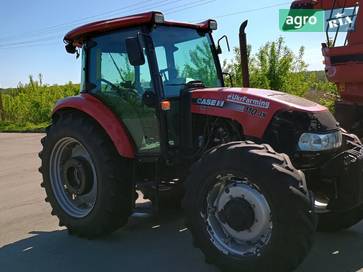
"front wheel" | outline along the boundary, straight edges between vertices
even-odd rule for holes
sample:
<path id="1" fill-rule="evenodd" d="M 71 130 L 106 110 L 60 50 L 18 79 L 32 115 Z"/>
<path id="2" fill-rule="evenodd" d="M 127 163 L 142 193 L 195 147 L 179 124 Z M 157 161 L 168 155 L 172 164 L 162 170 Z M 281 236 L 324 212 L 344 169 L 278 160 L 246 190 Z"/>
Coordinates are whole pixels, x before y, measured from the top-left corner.
<path id="1" fill-rule="evenodd" d="M 306 190 L 303 173 L 294 169 L 287 156 L 275 153 L 269 145 L 258 145 L 251 142 L 236 142 L 220 146 L 208 153 L 192 167 L 191 173 L 186 182 L 186 195 L 184 201 L 187 223 L 194 239 L 194 244 L 203 251 L 208 262 L 214 263 L 224 271 L 291 271 L 299 265 L 307 254 L 312 244 L 316 225 L 310 195 Z"/>

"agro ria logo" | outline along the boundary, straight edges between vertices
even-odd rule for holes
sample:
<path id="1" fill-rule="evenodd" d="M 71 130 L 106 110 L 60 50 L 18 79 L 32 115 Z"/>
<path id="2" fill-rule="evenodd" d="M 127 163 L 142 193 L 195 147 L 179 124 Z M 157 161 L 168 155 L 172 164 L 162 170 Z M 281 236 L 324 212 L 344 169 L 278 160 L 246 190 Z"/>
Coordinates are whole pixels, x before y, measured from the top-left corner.
<path id="1" fill-rule="evenodd" d="M 326 12 L 325 16 L 329 18 L 328 20 L 327 18 L 327 27 L 328 31 L 334 31 L 334 32 L 338 30 L 341 32 L 345 32 L 352 31 L 354 30 L 355 22 L 355 16 L 354 11 L 352 12 L 348 10 L 348 11 L 341 12 L 337 11 L 335 14 L 331 14 L 331 12 Z M 349 12 L 350 14 L 347 13 Z"/>
<path id="2" fill-rule="evenodd" d="M 281 9 L 279 13 L 280 21 L 280 28 L 282 31 L 293 32 L 326 32 L 324 31 L 333 32 L 344 32 L 353 31 L 355 25 L 356 9 L 347 9 L 343 10 L 339 9 L 331 11 L 316 10 L 306 9 Z"/>

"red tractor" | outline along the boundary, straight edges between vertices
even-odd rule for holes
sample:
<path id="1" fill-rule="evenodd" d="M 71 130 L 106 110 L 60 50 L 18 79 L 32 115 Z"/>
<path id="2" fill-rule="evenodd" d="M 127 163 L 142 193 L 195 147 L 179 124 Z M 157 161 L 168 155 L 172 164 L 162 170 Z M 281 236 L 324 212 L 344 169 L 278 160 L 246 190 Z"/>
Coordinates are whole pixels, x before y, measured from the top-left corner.
<path id="1" fill-rule="evenodd" d="M 174 205 L 182 199 L 187 225 L 193 237 L 194 245 L 202 250 L 207 260 L 225 271 L 291 271 L 301 263 L 311 247 L 316 226 L 322 231 L 333 231 L 350 227 L 363 219 L 363 179 L 362 174 L 363 148 L 358 138 L 345 132 L 326 108 L 308 100 L 277 91 L 247 88 L 228 88 L 224 86 L 223 74 L 218 56 L 222 49 L 214 43 L 211 33 L 218 27 L 216 21 L 210 20 L 197 24 L 166 21 L 160 11 L 141 14 L 93 23 L 77 28 L 65 35 L 66 49 L 70 54 L 82 49 L 82 75 L 80 95 L 59 101 L 54 110 L 51 123 L 42 141 L 43 149 L 40 154 L 44 187 L 54 215 L 58 216 L 60 226 L 66 226 L 70 233 L 84 237 L 95 237 L 109 233 L 125 225 L 134 209 L 138 191 L 142 191 L 157 207 Z M 246 49 L 245 22 L 241 26 L 240 36 L 244 86 L 248 86 L 248 72 Z"/>

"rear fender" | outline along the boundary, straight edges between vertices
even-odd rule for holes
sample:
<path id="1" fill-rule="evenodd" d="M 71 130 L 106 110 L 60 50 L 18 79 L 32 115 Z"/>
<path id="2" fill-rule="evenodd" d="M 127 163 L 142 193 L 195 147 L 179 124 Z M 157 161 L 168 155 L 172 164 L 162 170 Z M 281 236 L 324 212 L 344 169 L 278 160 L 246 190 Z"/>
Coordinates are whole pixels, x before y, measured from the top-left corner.
<path id="1" fill-rule="evenodd" d="M 53 115 L 62 110 L 70 109 L 74 109 L 84 113 L 88 115 L 96 121 L 105 131 L 108 135 L 112 141 L 119 154 L 124 157 L 129 158 L 135 158 L 135 150 L 134 145 L 128 134 L 127 130 L 125 126 L 113 112 L 104 104 L 100 100 L 89 94 L 82 94 L 80 95 L 66 98 L 62 100 L 58 101 L 53 111 Z"/>

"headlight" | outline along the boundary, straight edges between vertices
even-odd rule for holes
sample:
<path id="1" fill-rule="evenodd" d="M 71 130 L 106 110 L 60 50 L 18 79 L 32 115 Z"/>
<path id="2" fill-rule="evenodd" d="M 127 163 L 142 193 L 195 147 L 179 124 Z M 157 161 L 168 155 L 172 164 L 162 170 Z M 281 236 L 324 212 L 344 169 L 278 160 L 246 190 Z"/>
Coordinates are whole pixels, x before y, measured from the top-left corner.
<path id="1" fill-rule="evenodd" d="M 342 145 L 342 134 L 339 130 L 335 132 L 326 134 L 304 133 L 300 136 L 299 142 L 298 145 L 300 150 L 303 151 L 321 151 L 333 149 L 338 148 Z"/>

